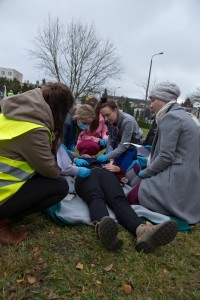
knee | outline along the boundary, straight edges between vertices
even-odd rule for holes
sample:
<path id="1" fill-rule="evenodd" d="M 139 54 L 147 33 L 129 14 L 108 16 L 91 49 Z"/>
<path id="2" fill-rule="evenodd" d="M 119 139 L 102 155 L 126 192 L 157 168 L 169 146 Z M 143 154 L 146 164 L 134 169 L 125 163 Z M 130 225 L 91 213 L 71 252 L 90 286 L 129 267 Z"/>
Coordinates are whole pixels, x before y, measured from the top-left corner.
<path id="1" fill-rule="evenodd" d="M 69 191 L 69 187 L 68 183 L 64 177 L 59 177 L 58 180 L 58 192 L 61 196 L 63 198 L 67 195 Z"/>

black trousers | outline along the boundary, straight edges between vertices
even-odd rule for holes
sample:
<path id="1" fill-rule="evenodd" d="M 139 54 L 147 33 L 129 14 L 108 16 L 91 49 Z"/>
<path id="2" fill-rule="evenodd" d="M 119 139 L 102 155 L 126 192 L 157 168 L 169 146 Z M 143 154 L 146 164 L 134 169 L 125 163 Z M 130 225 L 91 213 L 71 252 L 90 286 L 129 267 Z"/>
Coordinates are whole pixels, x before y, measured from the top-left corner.
<path id="1" fill-rule="evenodd" d="M 68 193 L 69 188 L 67 182 L 64 178 L 60 177 L 57 179 L 52 179 L 40 176 L 41 175 L 36 174 L 33 178 L 29 179 L 16 193 L 3 204 L 0 207 L 0 219 L 16 217 L 29 215 L 45 209 L 55 204 L 63 199 Z"/>
<path id="2" fill-rule="evenodd" d="M 124 227 L 130 232 L 135 235 L 136 233 L 136 228 L 142 223 L 135 212 L 131 207 L 128 202 L 123 190 L 119 182 L 113 173 L 104 169 L 99 168 L 91 169 L 91 175 L 85 179 L 77 177 L 75 183 L 75 188 L 77 193 L 87 204 L 89 209 L 90 215 L 92 222 L 99 221 L 105 216 L 109 215 L 106 204 L 113 210 L 119 223 Z"/>

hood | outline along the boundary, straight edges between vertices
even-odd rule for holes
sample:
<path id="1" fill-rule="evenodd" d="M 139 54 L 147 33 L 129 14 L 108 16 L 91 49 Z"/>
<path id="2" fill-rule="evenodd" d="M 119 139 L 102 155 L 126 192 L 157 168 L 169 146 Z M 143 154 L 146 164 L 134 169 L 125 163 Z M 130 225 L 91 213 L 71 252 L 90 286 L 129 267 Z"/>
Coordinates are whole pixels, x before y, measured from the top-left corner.
<path id="1" fill-rule="evenodd" d="M 42 94 L 41 89 L 37 88 L 32 90 L 31 90 L 24 93 L 4 98 L 1 103 L 1 110 L 5 117 L 15 120 L 26 121 L 44 125 L 54 131 L 54 125 L 53 116 L 50 107 L 46 102 Z"/>

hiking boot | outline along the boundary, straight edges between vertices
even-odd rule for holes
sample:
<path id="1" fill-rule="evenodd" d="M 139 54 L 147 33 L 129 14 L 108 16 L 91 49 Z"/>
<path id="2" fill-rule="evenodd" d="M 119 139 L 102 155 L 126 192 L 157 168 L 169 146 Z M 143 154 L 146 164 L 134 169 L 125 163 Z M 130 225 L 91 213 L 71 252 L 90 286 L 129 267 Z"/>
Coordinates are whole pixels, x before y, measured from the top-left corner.
<path id="1" fill-rule="evenodd" d="M 143 251 L 145 253 L 149 253 L 154 251 L 156 247 L 161 246 L 167 245 L 169 243 L 174 239 L 177 233 L 178 229 L 177 223 L 173 220 L 169 220 L 157 225 L 154 225 L 148 222 L 145 223 L 147 224 L 142 224 L 137 227 L 136 232 L 137 241 L 136 244 L 136 250 L 139 252 Z"/>
<path id="2" fill-rule="evenodd" d="M 101 221 L 97 223 L 95 229 L 98 237 L 102 243 L 103 245 L 107 250 L 114 251 L 118 250 L 121 246 L 123 242 L 122 240 L 118 239 L 117 234 L 118 236 L 118 227 L 114 220 L 111 217 L 107 216 L 105 217 L 103 217 Z"/>
<path id="3" fill-rule="evenodd" d="M 28 233 L 29 232 L 17 233 L 15 234 L 11 232 L 8 226 L 9 222 L 7 219 L 2 219 L 4 220 L 0 220 L 0 244 L 8 245 L 13 244 L 17 244 L 24 240 L 27 237 Z"/>

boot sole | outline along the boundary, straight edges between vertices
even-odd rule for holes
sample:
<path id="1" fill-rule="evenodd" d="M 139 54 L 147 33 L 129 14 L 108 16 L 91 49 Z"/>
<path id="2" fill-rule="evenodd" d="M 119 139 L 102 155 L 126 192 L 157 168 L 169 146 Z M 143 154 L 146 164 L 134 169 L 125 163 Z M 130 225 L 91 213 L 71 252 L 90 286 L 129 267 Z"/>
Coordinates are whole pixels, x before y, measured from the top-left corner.
<path id="1" fill-rule="evenodd" d="M 149 253 L 154 251 L 157 247 L 166 245 L 172 241 L 175 237 L 177 233 L 178 229 L 177 223 L 175 221 L 171 220 L 170 220 L 161 224 L 161 225 L 158 229 L 153 232 L 148 234 L 143 238 L 137 242 L 136 246 L 136 250 L 139 252 Z"/>
<path id="2" fill-rule="evenodd" d="M 115 251 L 119 249 L 121 246 L 123 242 L 122 240 L 118 239 L 117 234 L 118 236 L 118 227 L 114 220 L 112 218 L 108 217 L 104 217 L 100 222 L 99 225 L 98 232 L 100 240 L 104 246 L 107 250 Z"/>

